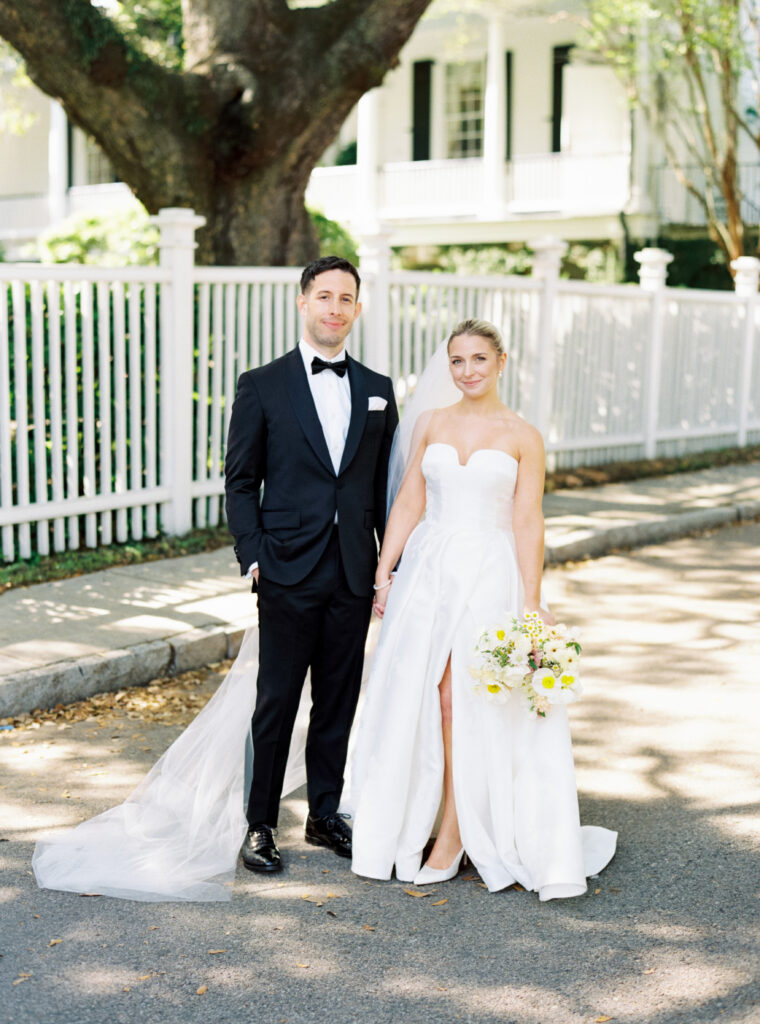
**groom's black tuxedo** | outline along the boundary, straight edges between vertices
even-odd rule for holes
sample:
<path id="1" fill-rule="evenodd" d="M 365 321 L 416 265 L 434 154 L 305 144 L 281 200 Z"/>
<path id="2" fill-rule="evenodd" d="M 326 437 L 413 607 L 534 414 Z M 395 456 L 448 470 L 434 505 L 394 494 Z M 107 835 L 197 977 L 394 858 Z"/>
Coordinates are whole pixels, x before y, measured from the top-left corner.
<path id="1" fill-rule="evenodd" d="M 348 739 L 358 697 L 377 557 L 377 536 L 381 541 L 385 519 L 387 466 L 392 440 L 398 418 L 391 381 L 348 357 L 351 414 L 340 466 L 336 474 L 310 389 L 301 352 L 298 348 L 271 363 L 241 375 L 231 417 L 225 467 L 227 516 L 242 574 L 258 562 L 259 670 L 252 733 L 254 753 L 253 780 L 248 806 L 249 823 L 275 826 L 291 734 L 306 672 L 311 669 L 312 708 L 306 751 L 309 810 L 314 818 L 333 814 L 339 805 Z"/>
<path id="2" fill-rule="evenodd" d="M 225 469 L 227 522 L 235 540 L 235 550 L 243 575 L 257 561 L 263 576 L 283 585 L 297 585 L 314 567 L 327 546 L 336 512 L 341 553 L 350 589 L 357 595 L 370 595 L 377 561 L 375 534 L 382 540 L 386 510 L 386 484 L 389 450 L 398 419 L 391 380 L 348 357 L 348 372 L 351 394 L 351 418 L 340 468 L 336 476 L 305 373 L 302 355 L 297 348 L 268 365 L 241 374 L 229 429 Z M 368 410 L 370 396 L 387 400 L 383 410 Z M 263 500 L 258 494 L 264 481 Z"/>

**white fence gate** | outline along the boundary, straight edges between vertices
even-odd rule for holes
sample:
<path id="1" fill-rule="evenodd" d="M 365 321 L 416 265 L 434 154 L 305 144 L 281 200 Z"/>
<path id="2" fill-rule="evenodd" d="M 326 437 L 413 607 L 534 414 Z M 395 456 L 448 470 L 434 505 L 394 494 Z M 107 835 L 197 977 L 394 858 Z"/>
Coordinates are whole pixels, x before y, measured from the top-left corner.
<path id="1" fill-rule="evenodd" d="M 239 372 L 278 357 L 297 342 L 299 328 L 296 309 L 299 270 L 288 268 L 195 268 L 193 235 L 201 220 L 188 210 L 161 211 L 161 266 L 119 269 L 63 265 L 0 264 L 0 542 L 4 560 L 178 532 L 222 522 L 224 443 Z M 532 277 L 479 277 L 390 271 L 388 249 L 381 236 L 365 245 L 361 264 L 364 310 L 350 339 L 352 353 L 395 379 L 400 405 L 435 348 L 459 320 L 473 316 L 487 318 L 502 328 L 510 355 L 503 381 L 503 399 L 542 430 L 552 464 L 564 467 L 747 443 L 760 439 L 760 371 L 757 296 L 760 261 L 747 256 L 738 261 L 735 293 L 666 288 L 667 253 L 653 249 L 640 252 L 641 285 L 605 286 L 559 280 L 559 266 L 564 244 L 553 239 L 537 247 Z"/>

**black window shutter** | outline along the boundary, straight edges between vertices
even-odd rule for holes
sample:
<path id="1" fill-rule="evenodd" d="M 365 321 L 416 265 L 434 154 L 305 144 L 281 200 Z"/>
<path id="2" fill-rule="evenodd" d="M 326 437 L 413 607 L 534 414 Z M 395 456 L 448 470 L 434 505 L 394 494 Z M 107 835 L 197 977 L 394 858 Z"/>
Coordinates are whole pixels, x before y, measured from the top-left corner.
<path id="1" fill-rule="evenodd" d="M 430 160 L 431 142 L 431 83 L 433 60 L 415 61 L 413 67 L 413 92 L 412 160 Z"/>
<path id="2" fill-rule="evenodd" d="M 561 151 L 561 127 L 563 108 L 563 69 L 569 62 L 573 45 L 562 45 L 553 47 L 552 85 L 552 152 L 557 153 Z"/>

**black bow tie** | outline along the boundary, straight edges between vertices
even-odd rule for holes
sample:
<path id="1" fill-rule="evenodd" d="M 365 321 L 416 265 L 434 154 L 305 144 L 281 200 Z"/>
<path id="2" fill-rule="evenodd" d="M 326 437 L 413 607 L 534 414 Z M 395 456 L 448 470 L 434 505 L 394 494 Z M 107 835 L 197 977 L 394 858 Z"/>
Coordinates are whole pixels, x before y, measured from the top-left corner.
<path id="1" fill-rule="evenodd" d="M 348 366 L 347 360 L 345 359 L 333 362 L 326 361 L 320 358 L 315 356 L 312 361 L 311 366 L 311 370 L 312 374 L 318 374 L 325 370 L 333 370 L 341 379 L 346 374 Z"/>

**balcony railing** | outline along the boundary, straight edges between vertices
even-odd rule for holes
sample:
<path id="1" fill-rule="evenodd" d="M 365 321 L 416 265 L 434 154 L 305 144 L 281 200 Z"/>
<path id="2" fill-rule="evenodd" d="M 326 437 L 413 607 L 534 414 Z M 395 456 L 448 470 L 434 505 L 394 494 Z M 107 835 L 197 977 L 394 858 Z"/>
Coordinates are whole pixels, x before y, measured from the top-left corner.
<path id="1" fill-rule="evenodd" d="M 484 161 L 480 159 L 425 161 L 386 164 L 379 172 L 377 213 L 380 220 L 387 221 L 452 218 L 478 218 L 495 215 L 510 218 L 539 213 L 553 213 L 574 215 L 619 212 L 628 199 L 629 159 L 627 154 L 592 156 L 568 154 L 548 154 L 537 156 L 520 156 L 503 166 L 502 186 L 497 197 L 487 196 Z M 359 172 L 358 167 L 315 168 L 307 193 L 307 200 L 334 219 L 357 222 L 366 211 L 357 210 L 355 185 Z"/>
<path id="2" fill-rule="evenodd" d="M 652 168 L 651 192 L 655 201 L 658 218 L 662 223 L 703 227 L 706 223 L 704 208 L 697 198 L 680 183 L 673 169 L 668 166 Z M 739 183 L 742 194 L 740 207 L 742 220 L 746 224 L 757 224 L 760 219 L 760 163 L 739 165 Z M 699 167 L 689 166 L 684 169 L 687 176 L 700 191 L 704 186 L 704 175 Z M 719 217 L 725 216 L 725 203 L 717 190 L 716 209 Z"/>
<path id="3" fill-rule="evenodd" d="M 377 219 L 393 223 L 420 221 L 519 219 L 543 213 L 570 216 L 616 213 L 624 208 L 628 195 L 629 156 L 625 154 L 582 156 L 570 154 L 552 154 L 537 156 L 520 156 L 503 166 L 501 185 L 495 196 L 486 184 L 484 160 L 480 159 L 403 162 L 387 164 L 379 170 L 377 186 Z M 314 169 L 307 192 L 307 202 L 335 220 L 355 225 L 367 221 L 367 210 L 360 209 L 359 170 L 355 165 Z M 0 240 L 31 240 L 50 225 L 50 207 L 47 195 L 0 198 Z M 69 214 L 86 210 L 104 213 L 134 201 L 131 191 L 121 183 L 76 186 L 67 192 L 66 204 Z"/>

